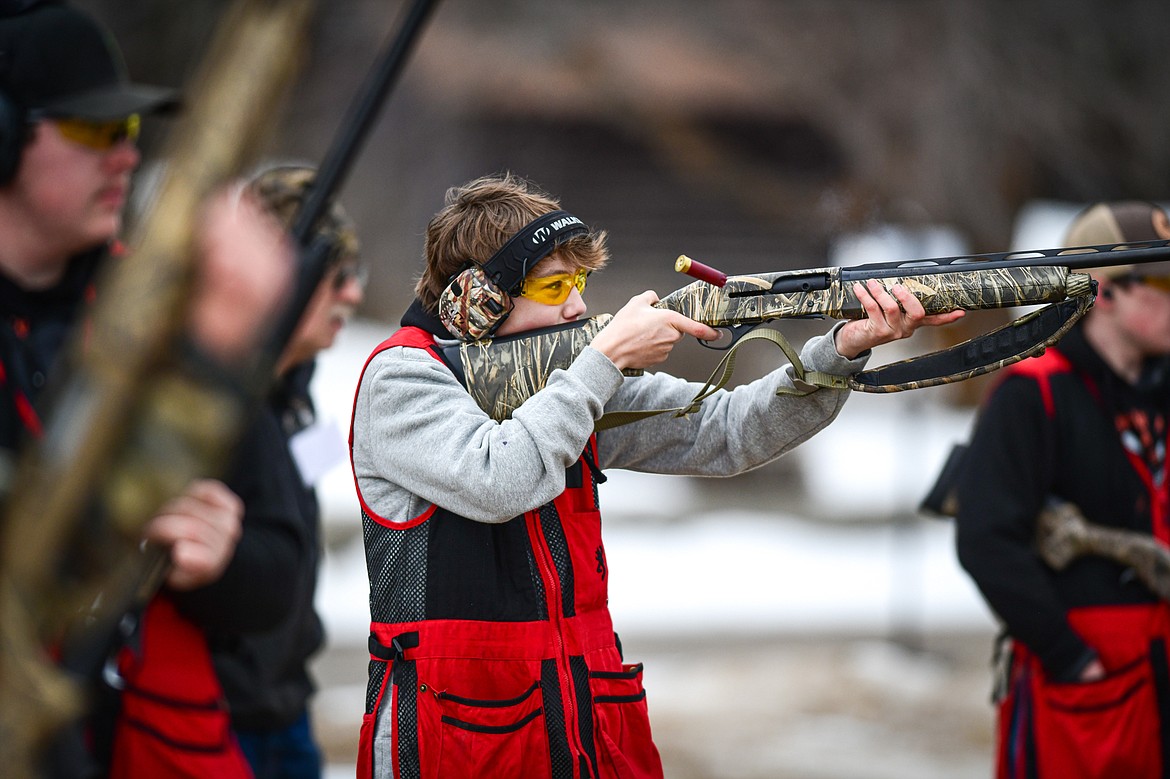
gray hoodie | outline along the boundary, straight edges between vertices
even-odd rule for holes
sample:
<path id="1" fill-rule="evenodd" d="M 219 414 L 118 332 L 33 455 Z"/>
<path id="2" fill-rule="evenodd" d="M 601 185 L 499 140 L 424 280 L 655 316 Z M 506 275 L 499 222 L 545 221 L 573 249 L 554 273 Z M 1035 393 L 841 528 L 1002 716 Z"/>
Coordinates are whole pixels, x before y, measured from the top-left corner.
<path id="1" fill-rule="evenodd" d="M 378 354 L 366 368 L 356 397 L 353 430 L 353 464 L 360 492 L 371 510 L 388 521 L 405 523 L 434 504 L 478 522 L 502 522 L 549 502 L 565 489 L 566 469 L 579 458 L 598 418 L 605 412 L 679 407 L 688 404 L 702 386 L 661 372 L 626 378 L 605 355 L 587 346 L 568 369 L 552 372 L 546 386 L 501 423 L 482 411 L 448 369 L 424 349 L 393 347 Z M 792 367 L 788 364 L 753 382 L 714 394 L 694 413 L 681 418 L 665 414 L 598 433 L 599 467 L 669 474 L 731 476 L 763 465 L 812 436 L 835 418 L 849 394 L 847 390 L 820 389 L 805 396 L 775 395 L 777 387 L 794 387 Z M 847 376 L 862 369 L 870 353 L 849 361 L 836 352 L 832 333 L 810 339 L 800 352 L 806 369 Z"/>

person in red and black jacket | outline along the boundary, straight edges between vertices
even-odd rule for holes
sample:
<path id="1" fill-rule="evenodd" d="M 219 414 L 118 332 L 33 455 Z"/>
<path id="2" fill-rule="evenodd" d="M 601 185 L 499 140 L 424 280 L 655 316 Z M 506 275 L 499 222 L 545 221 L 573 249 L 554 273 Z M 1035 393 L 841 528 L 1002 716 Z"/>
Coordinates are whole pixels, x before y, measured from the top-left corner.
<path id="1" fill-rule="evenodd" d="M 1170 262 L 1102 269 L 1092 273 L 1100 285 L 1096 305 L 1070 333 L 1044 355 L 1009 367 L 982 407 L 957 485 L 957 553 L 960 561 L 1002 623 L 1011 648 L 999 698 L 997 776 L 1007 779 L 1099 777 L 1162 778 L 1170 751 L 1170 610 L 1124 564 L 1099 556 L 1083 556 L 1060 572 L 1044 565 L 1035 548 L 1036 518 L 1049 496 L 1074 503 L 1090 522 L 1170 542 L 1170 502 L 1166 473 L 1167 425 L 1170 401 Z M 1148 202 L 1100 203 L 1082 212 L 1069 228 L 1065 247 L 1170 238 L 1170 221 L 1163 210 Z"/>
<path id="2" fill-rule="evenodd" d="M 0 5 L 0 462 L 9 476 L 19 448 L 43 434 L 46 388 L 56 377 L 64 347 L 85 330 L 86 304 L 100 292 L 100 270 L 114 261 L 131 177 L 142 157 L 135 144 L 141 115 L 168 110 L 178 102 L 171 90 L 130 83 L 113 37 L 85 12 L 52 0 L 16 0 Z M 296 569 L 308 552 L 295 528 L 242 524 L 243 504 L 221 481 L 199 479 L 161 508 L 145 529 L 144 538 L 168 550 L 170 566 L 163 591 L 146 606 L 141 631 L 117 655 L 121 686 L 112 697 L 116 715 L 106 711 L 86 738 L 68 739 L 51 750 L 48 775 L 175 776 L 167 767 L 181 765 L 186 775 L 248 777 L 247 764 L 227 734 L 227 713 L 203 643 L 203 626 L 184 614 L 183 602 L 213 582 L 235 586 L 231 607 L 200 616 L 235 629 L 267 628 L 284 617 L 283 574 Z M 209 202 L 199 229 L 200 255 L 186 338 L 197 363 L 228 370 L 250 357 L 274 317 L 291 279 L 292 250 L 283 231 L 254 201 L 224 192 Z"/>

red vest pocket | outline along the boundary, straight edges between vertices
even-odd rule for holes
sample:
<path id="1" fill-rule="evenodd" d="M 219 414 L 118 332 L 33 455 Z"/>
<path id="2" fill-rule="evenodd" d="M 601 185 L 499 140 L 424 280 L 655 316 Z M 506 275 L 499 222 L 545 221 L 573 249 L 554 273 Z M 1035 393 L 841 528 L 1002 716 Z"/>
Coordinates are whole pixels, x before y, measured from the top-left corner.
<path id="1" fill-rule="evenodd" d="M 523 776 L 538 779 L 551 776 L 551 764 L 542 695 L 539 664 L 525 661 L 495 661 L 440 659 L 425 659 L 416 662 L 419 753 L 423 777 Z"/>
<path id="2" fill-rule="evenodd" d="M 1157 779 L 1162 777 L 1156 695 L 1149 661 L 1143 656 L 1099 681 L 1085 683 L 1040 685 L 1035 696 L 1034 721 L 1040 776 L 1055 779 Z"/>
<path id="3" fill-rule="evenodd" d="M 589 677 L 596 727 L 597 756 L 602 776 L 620 779 L 644 779 L 663 776 L 660 757 L 651 737 L 646 696 L 642 683 L 642 664 L 624 666 L 618 671 L 591 671 Z"/>
<path id="4" fill-rule="evenodd" d="M 110 778 L 157 776 L 198 779 L 212 776 L 225 779 L 251 778 L 252 773 L 230 729 L 230 718 L 202 632 L 182 616 L 164 594 L 151 601 L 143 617 L 141 649 L 138 655 L 124 649 L 119 668 L 125 683 L 115 735 Z"/>

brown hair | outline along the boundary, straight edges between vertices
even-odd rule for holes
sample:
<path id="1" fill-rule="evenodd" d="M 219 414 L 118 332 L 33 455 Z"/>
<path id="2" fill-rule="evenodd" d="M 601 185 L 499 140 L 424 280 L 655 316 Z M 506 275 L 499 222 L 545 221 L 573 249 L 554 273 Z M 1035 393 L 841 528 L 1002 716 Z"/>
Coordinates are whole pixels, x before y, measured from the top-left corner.
<path id="1" fill-rule="evenodd" d="M 466 266 L 469 261 L 482 265 L 516 233 L 539 216 L 559 209 L 559 201 L 524 179 L 507 172 L 501 176 L 485 176 L 446 191 L 444 207 L 428 223 L 424 242 L 425 268 L 415 287 L 417 297 L 429 313 L 436 313 L 438 300 L 451 278 Z M 608 262 L 605 231 L 596 231 L 566 240 L 549 257 L 559 257 L 573 268 L 600 269 Z"/>

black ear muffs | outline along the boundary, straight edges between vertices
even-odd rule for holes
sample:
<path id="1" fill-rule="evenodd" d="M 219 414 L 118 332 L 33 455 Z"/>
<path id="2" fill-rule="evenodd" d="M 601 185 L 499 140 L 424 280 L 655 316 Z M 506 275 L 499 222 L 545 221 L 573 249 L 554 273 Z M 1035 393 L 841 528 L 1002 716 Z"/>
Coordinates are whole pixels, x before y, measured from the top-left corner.
<path id="1" fill-rule="evenodd" d="M 29 138 L 28 118 L 26 108 L 12 98 L 4 88 L 0 88 L 0 187 L 7 186 L 13 179 L 19 166 L 24 147 Z M 43 3 L 48 4 L 59 2 L 59 0 L 0 0 L 0 17 L 13 17 L 18 16 Z M 0 43 L 0 83 L 10 84 L 13 54 L 9 47 L 11 43 Z"/>
<path id="2" fill-rule="evenodd" d="M 25 112 L 10 99 L 4 92 L 0 89 L 0 188 L 11 182 L 17 170 L 27 135 Z"/>

